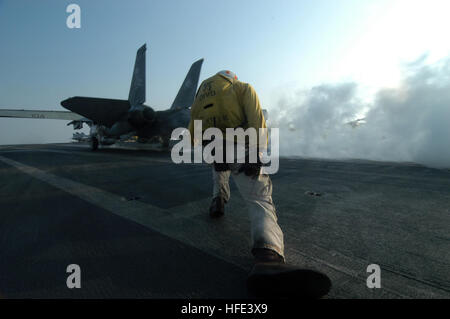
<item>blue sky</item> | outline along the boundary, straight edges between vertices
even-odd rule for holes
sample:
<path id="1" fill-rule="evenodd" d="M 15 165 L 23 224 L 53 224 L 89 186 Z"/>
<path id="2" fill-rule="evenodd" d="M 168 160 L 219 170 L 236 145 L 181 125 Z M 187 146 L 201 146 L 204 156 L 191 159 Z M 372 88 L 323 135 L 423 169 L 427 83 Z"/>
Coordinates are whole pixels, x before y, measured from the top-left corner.
<path id="1" fill-rule="evenodd" d="M 358 81 L 370 86 L 394 85 L 398 76 L 396 68 L 399 62 L 414 60 L 424 53 L 436 53 L 436 58 L 447 54 L 448 45 L 437 39 L 432 43 L 428 33 L 412 37 L 400 45 L 395 36 L 418 31 L 411 29 L 415 22 L 420 21 L 437 30 L 434 36 L 445 35 L 447 28 L 437 19 L 446 3 L 441 1 L 362 0 L 222 1 L 192 0 L 188 1 L 48 0 L 37 1 L 15 0 L 0 0 L 0 108 L 61 109 L 60 101 L 71 96 L 127 98 L 136 50 L 142 43 L 147 43 L 147 105 L 163 110 L 170 105 L 191 63 L 200 58 L 205 58 L 200 81 L 222 69 L 232 69 L 241 80 L 252 84 L 256 89 L 264 107 L 271 108 L 277 101 L 281 92 L 308 87 L 331 81 Z M 68 141 L 73 131 L 58 121 L 11 120 L 0 119 L 0 143 Z M 81 29 L 69 29 L 66 25 L 66 6 L 76 2 L 81 8 Z M 424 15 L 429 20 L 416 20 Z M 385 70 L 377 65 L 391 68 Z"/>

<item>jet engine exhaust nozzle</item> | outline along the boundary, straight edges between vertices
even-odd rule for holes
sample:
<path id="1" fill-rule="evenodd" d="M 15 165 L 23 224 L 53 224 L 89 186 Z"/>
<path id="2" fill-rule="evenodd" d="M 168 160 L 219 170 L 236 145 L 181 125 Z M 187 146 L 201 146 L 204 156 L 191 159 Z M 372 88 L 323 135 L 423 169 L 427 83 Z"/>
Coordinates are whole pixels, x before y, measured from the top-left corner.
<path id="1" fill-rule="evenodd" d="M 140 106 L 142 107 L 136 107 L 129 111 L 128 116 L 128 121 L 134 126 L 139 126 L 141 125 L 150 123 L 154 121 L 155 117 L 155 111 L 150 107 L 144 106 Z"/>

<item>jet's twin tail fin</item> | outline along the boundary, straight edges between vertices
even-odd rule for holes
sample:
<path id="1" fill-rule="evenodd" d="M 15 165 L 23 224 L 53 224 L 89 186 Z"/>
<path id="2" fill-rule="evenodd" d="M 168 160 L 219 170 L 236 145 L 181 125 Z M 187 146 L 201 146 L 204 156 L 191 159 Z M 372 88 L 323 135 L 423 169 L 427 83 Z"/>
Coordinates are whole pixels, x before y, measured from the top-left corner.
<path id="1" fill-rule="evenodd" d="M 194 100 L 198 84 L 201 69 L 203 61 L 203 59 L 200 59 L 192 64 L 191 68 L 187 74 L 185 79 L 170 109 L 183 108 L 187 108 L 191 106 Z"/>
<path id="2" fill-rule="evenodd" d="M 146 83 L 146 60 L 145 56 L 146 50 L 146 43 L 137 51 L 133 75 L 128 100 L 131 106 L 139 105 L 144 103 L 146 99 L 146 91 L 145 87 Z M 193 63 L 185 78 L 183 83 L 170 109 L 187 108 L 191 106 L 194 100 L 199 80 L 200 73 L 203 61 L 203 58 Z"/>
<path id="3" fill-rule="evenodd" d="M 133 75 L 128 99 L 131 106 L 143 104 L 146 99 L 146 59 L 145 55 L 146 51 L 146 44 L 139 48 L 137 52 L 136 57 Z"/>

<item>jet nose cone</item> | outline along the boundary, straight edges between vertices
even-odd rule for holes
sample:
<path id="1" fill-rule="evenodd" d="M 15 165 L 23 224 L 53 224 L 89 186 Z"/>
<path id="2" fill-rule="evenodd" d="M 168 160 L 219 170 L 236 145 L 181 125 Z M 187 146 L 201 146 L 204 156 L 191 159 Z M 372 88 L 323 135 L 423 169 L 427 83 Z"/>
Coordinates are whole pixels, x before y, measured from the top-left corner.
<path id="1" fill-rule="evenodd" d="M 69 98 L 67 99 L 66 99 L 60 102 L 61 106 L 65 107 L 66 109 L 70 104 L 70 100 L 73 98 Z"/>

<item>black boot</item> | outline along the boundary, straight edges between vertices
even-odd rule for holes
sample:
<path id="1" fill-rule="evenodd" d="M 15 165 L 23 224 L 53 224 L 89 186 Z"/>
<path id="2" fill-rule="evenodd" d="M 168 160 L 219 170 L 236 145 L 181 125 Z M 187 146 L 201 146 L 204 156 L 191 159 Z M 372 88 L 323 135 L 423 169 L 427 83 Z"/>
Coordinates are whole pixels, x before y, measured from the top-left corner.
<path id="1" fill-rule="evenodd" d="M 222 196 L 216 196 L 212 201 L 209 210 L 210 217 L 214 218 L 218 218 L 223 216 L 224 215 L 224 211 L 225 201 Z"/>
<path id="2" fill-rule="evenodd" d="M 284 258 L 275 252 L 269 249 L 254 249 L 253 253 L 255 257 L 255 264 L 248 277 L 247 285 L 250 295 L 259 298 L 280 298 L 284 299 L 295 298 L 319 298 L 327 294 L 331 287 L 331 280 L 324 274 L 314 270 L 301 268 L 285 264 Z"/>
<path id="3" fill-rule="evenodd" d="M 279 263 L 284 264 L 284 258 L 274 251 L 270 249 L 260 248 L 254 248 L 252 251 L 253 254 L 255 259 L 255 263 Z"/>

